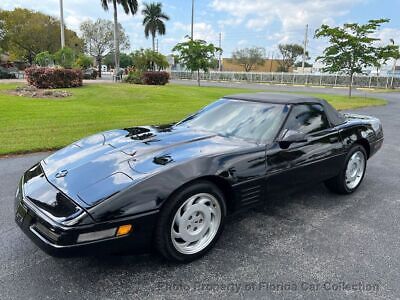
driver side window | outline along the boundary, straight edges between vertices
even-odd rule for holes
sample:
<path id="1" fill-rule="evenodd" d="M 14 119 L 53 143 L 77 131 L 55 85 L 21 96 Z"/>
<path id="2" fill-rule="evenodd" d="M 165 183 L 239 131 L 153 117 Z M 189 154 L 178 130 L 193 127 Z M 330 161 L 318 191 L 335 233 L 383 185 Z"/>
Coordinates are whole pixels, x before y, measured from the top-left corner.
<path id="1" fill-rule="evenodd" d="M 294 105 L 286 123 L 285 129 L 297 131 L 307 134 L 320 131 L 331 127 L 322 106 L 318 104 L 302 104 L 300 105 Z"/>

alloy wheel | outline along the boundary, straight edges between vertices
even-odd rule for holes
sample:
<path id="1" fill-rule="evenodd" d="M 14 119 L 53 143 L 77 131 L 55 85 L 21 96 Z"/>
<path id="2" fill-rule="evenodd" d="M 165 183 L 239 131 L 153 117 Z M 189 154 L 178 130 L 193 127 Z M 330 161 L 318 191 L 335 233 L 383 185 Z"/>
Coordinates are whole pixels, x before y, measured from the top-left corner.
<path id="1" fill-rule="evenodd" d="M 171 227 L 171 237 L 173 245 L 177 251 L 183 254 L 196 254 L 208 246 L 212 241 L 216 235 L 220 226 L 222 214 L 220 205 L 217 199 L 212 195 L 208 193 L 200 193 L 190 197 L 180 206 L 175 215 Z"/>

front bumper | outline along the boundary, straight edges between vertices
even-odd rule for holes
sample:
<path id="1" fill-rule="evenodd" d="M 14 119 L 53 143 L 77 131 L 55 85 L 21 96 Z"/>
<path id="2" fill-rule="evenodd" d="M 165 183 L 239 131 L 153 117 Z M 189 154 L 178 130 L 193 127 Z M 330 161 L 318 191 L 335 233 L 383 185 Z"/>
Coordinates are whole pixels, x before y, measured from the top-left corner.
<path id="1" fill-rule="evenodd" d="M 371 157 L 379 151 L 382 147 L 384 140 L 384 138 L 382 137 L 377 140 L 371 143 L 370 144 L 370 157 Z"/>
<path id="2" fill-rule="evenodd" d="M 72 226 L 65 226 L 50 217 L 38 207 L 28 199 L 24 197 L 20 187 L 16 196 L 15 205 L 15 221 L 25 234 L 38 246 L 44 251 L 50 255 L 59 257 L 63 257 L 93 255 L 109 253 L 129 253 L 136 254 L 150 251 L 155 224 L 158 211 L 155 211 L 126 218 L 100 223 Z M 117 227 L 126 224 L 131 224 L 133 229 L 127 236 L 115 237 L 88 242 L 78 243 L 77 240 L 79 234 L 109 229 Z"/>

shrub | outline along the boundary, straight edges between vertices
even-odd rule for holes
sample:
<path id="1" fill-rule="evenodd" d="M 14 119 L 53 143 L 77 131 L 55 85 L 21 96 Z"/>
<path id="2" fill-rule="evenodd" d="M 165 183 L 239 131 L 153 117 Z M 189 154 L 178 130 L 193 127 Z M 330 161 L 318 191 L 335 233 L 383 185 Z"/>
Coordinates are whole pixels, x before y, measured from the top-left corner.
<path id="1" fill-rule="evenodd" d="M 25 70 L 26 75 L 28 84 L 32 85 L 38 88 L 60 88 L 77 87 L 82 86 L 82 82 L 83 76 L 82 71 L 78 69 L 50 68 L 37 67 L 32 67 Z"/>
<path id="2" fill-rule="evenodd" d="M 72 68 L 72 67 L 74 63 L 74 52 L 71 48 L 65 47 L 56 52 L 54 55 L 55 60 L 57 64 L 65 68 Z"/>
<path id="3" fill-rule="evenodd" d="M 128 75 L 124 80 L 125 82 L 133 84 L 143 84 L 143 80 L 142 79 L 143 73 L 141 71 L 135 70 L 133 71 L 129 71 Z"/>
<path id="4" fill-rule="evenodd" d="M 40 66 L 42 67 L 46 67 L 53 64 L 54 62 L 54 56 L 47 51 L 43 51 L 45 52 L 38 53 L 35 57 L 35 63 Z"/>
<path id="5" fill-rule="evenodd" d="M 147 71 L 149 72 L 144 72 L 143 75 L 142 79 L 144 84 L 149 85 L 164 85 L 168 83 L 169 81 L 169 73 L 164 71 L 156 72 L 158 71 Z"/>
<path id="6" fill-rule="evenodd" d="M 82 69 L 87 69 L 92 66 L 93 66 L 93 58 L 89 56 L 82 54 L 77 58 L 77 59 L 74 64 Z"/>
<path id="7" fill-rule="evenodd" d="M 166 57 L 160 53 L 157 52 L 150 49 L 142 49 L 136 51 L 131 54 L 133 66 L 137 69 L 138 69 L 144 72 L 148 70 L 159 70 L 167 68 L 169 65 L 168 61 Z"/>

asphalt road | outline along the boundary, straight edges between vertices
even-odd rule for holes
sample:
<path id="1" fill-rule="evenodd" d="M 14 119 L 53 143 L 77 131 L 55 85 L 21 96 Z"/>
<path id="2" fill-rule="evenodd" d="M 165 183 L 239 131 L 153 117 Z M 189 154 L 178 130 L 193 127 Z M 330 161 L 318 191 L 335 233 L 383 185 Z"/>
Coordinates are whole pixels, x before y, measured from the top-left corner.
<path id="1" fill-rule="evenodd" d="M 18 229 L 13 220 L 13 198 L 17 182 L 24 170 L 48 154 L 44 153 L 0 159 L 0 299 L 150 299 L 193 298 L 295 298 L 318 299 L 331 298 L 394 299 L 400 296 L 400 240 L 399 235 L 400 221 L 400 143 L 399 139 L 400 121 L 400 94 L 389 93 L 376 95 L 387 99 L 391 102 L 385 107 L 369 108 L 356 111 L 379 117 L 383 122 L 385 133 L 385 143 L 383 149 L 369 161 L 365 180 L 357 192 L 349 196 L 338 196 L 330 193 L 320 184 L 291 196 L 282 196 L 275 205 L 268 205 L 261 209 L 249 211 L 229 221 L 221 238 L 214 249 L 202 259 L 190 264 L 182 265 L 168 263 L 155 254 L 136 256 L 110 256 L 57 259 L 44 254 Z M 326 92 L 346 92 L 341 90 L 320 89 Z"/>

